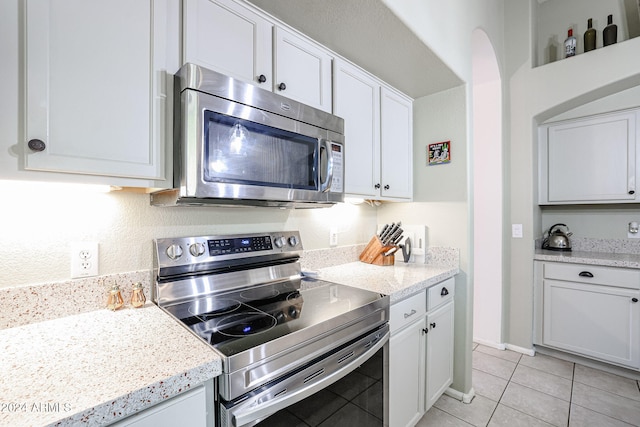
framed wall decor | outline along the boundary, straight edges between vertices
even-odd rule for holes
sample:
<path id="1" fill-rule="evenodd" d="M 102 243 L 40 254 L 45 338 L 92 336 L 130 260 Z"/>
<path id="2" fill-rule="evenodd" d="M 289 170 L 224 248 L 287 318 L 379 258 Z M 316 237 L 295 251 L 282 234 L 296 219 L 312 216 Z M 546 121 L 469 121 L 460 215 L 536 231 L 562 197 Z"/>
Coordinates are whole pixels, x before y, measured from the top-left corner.
<path id="1" fill-rule="evenodd" d="M 428 144 L 427 149 L 427 166 L 450 163 L 451 159 L 451 141 L 444 141 L 442 142 Z"/>

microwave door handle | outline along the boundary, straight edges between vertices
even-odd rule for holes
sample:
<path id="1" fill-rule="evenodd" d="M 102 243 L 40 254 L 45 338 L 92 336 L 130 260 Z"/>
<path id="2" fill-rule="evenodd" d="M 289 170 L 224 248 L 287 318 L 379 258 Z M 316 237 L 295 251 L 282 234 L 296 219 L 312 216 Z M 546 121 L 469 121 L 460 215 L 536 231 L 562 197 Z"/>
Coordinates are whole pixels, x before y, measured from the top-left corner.
<path id="1" fill-rule="evenodd" d="M 325 139 L 320 139 L 320 153 L 319 166 L 323 165 L 322 164 L 322 154 L 324 150 L 327 159 L 326 180 L 320 183 L 320 191 L 324 193 L 330 190 L 333 178 L 333 155 L 331 149 L 331 142 Z"/>

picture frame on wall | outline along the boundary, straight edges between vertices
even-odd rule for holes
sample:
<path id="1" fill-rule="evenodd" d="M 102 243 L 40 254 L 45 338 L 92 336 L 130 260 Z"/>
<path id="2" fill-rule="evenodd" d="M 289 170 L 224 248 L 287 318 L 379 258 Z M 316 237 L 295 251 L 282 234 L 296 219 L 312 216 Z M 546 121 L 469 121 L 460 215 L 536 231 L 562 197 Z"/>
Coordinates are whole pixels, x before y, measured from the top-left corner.
<path id="1" fill-rule="evenodd" d="M 433 143 L 427 145 L 427 165 L 430 166 L 435 165 L 446 164 L 451 162 L 451 141 L 444 141 L 442 142 Z"/>

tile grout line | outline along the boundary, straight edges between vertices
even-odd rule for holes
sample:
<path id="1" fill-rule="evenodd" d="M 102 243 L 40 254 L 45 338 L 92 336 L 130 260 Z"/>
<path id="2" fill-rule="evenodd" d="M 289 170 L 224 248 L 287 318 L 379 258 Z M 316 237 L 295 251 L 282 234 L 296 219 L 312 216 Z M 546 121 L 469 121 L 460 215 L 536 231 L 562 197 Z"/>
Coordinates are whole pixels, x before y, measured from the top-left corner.
<path id="1" fill-rule="evenodd" d="M 520 355 L 517 362 L 513 362 L 515 366 L 513 371 L 508 379 L 506 379 L 507 383 L 491 415 L 487 424 L 488 425 L 493 417 L 508 387 L 511 383 L 514 375 L 522 359 L 522 355 Z M 546 395 L 557 399 L 557 397 L 528 386 L 513 382 L 515 384 Z M 503 404 L 505 406 L 511 409 L 524 414 L 540 421 L 548 424 L 546 421 L 527 413 Z M 575 363 L 572 363 L 572 372 L 571 387 L 573 390 L 573 379 L 575 376 Z M 503 361 L 511 362 L 512 361 L 485 353 L 479 352 Z M 523 364 L 526 368 L 542 372 L 546 372 L 539 369 Z M 567 424 L 568 426 L 571 404 L 571 397 L 570 395 L 569 406 L 569 413 L 567 417 Z M 559 378 L 565 378 L 559 375 L 551 374 Z M 488 375 L 495 375 L 485 372 Z"/>
<path id="2" fill-rule="evenodd" d="M 571 384 L 571 388 L 569 402 L 569 408 L 567 420 L 567 427 L 571 426 L 570 425 L 571 414 L 573 401 L 573 395 L 575 380 L 576 363 L 573 363 L 572 376 Z"/>
<path id="3" fill-rule="evenodd" d="M 496 406 L 496 408 L 492 414 L 490 420 L 493 416 L 498 405 L 500 405 L 507 388 L 511 384 L 513 376 L 519 365 L 522 358 L 521 354 L 516 363 L 515 367 L 510 377 L 507 381 L 507 384 L 500 397 Z M 520 413 L 544 423 L 551 425 L 551 424 L 544 420 L 522 411 L 516 408 L 503 404 L 506 407 L 510 408 L 510 409 Z M 556 397 L 527 386 L 515 382 L 513 383 L 521 386 L 547 395 L 555 398 Z M 529 369 L 533 369 L 539 371 L 541 370 L 525 365 L 521 365 Z M 569 401 L 569 406 L 571 404 Z M 575 363 L 574 368 L 575 370 Z M 568 418 L 567 421 L 568 424 Z"/>
<path id="4" fill-rule="evenodd" d="M 496 405 L 491 414 L 488 420 L 486 425 L 488 426 L 496 412 L 499 405 L 507 389 L 516 370 L 520 362 L 522 356 L 518 357 L 518 362 L 515 362 L 515 366 L 509 378 L 505 387 L 497 401 Z M 495 356 L 492 356 L 499 359 L 504 360 Z M 491 375 L 493 374 L 486 373 L 486 374 Z"/>

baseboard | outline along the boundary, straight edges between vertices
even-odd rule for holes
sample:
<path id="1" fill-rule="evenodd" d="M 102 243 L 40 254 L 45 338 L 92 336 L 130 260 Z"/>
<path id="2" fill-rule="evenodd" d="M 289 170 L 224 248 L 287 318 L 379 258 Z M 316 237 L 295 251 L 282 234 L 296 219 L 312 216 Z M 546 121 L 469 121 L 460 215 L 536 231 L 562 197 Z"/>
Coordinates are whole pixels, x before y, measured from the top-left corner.
<path id="1" fill-rule="evenodd" d="M 525 348 L 517 346 L 510 344 L 506 344 L 506 349 L 530 356 L 535 356 L 535 350 L 532 348 Z"/>
<path id="2" fill-rule="evenodd" d="M 443 393 L 455 399 L 467 404 L 471 402 L 475 396 L 475 391 L 473 387 L 470 389 L 469 393 L 463 393 L 450 387 Z"/>
<path id="3" fill-rule="evenodd" d="M 500 350 L 505 350 L 507 346 L 503 343 L 498 343 L 475 338 L 474 337 L 473 342 L 481 345 L 493 348 Z"/>

